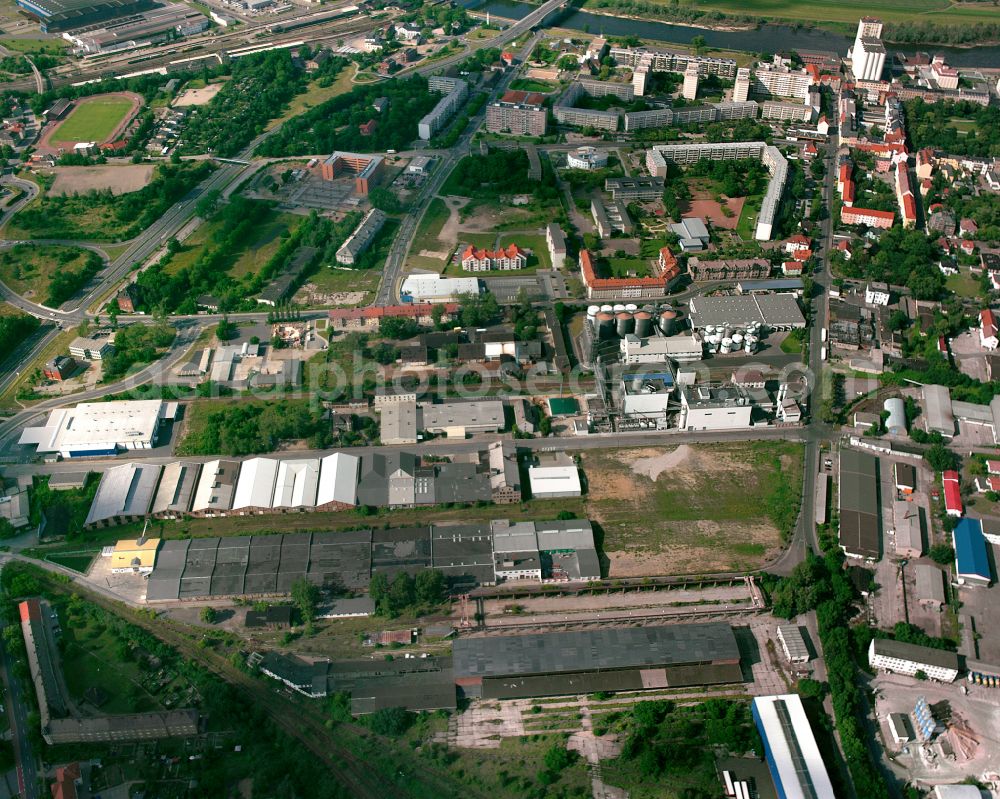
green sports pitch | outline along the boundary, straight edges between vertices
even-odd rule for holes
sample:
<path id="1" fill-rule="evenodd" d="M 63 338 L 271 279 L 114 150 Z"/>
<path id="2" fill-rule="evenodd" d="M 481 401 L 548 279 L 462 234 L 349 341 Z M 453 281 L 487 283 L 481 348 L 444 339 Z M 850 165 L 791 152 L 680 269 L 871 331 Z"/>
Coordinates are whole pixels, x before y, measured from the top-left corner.
<path id="1" fill-rule="evenodd" d="M 132 108 L 132 102 L 122 98 L 107 98 L 105 99 L 92 99 L 79 103 L 52 136 L 52 141 L 69 142 L 105 142 L 125 118 Z"/>

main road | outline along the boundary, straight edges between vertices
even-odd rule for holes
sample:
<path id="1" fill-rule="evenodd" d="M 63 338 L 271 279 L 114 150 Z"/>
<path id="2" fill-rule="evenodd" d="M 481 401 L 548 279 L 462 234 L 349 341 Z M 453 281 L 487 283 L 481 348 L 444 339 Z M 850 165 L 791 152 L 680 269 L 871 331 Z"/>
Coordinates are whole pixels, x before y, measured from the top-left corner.
<path id="1" fill-rule="evenodd" d="M 831 212 L 836 180 L 836 146 L 833 136 L 823 150 L 826 171 L 822 187 L 822 197 L 826 210 L 817 247 L 820 251 L 821 269 L 815 274 L 812 307 L 811 343 L 807 365 L 813 382 L 809 399 L 810 422 L 806 428 L 804 462 L 803 490 L 800 516 L 789 547 L 772 568 L 775 573 L 786 574 L 806 557 L 807 552 L 820 553 L 820 548 L 815 525 L 817 481 L 820 467 L 820 444 L 833 433 L 818 417 L 821 400 L 822 383 L 821 376 L 825 364 L 822 357 L 822 332 L 828 325 L 828 291 L 831 284 L 830 258 L 833 248 L 833 225 Z"/>
<path id="2" fill-rule="evenodd" d="M 466 130 L 453 147 L 446 151 L 422 193 L 401 222 L 400 227 L 388 254 L 374 304 L 380 306 L 396 304 L 399 300 L 399 283 L 405 261 L 409 253 L 417 229 L 431 202 L 437 194 L 459 159 L 470 152 L 470 141 L 485 118 L 487 102 L 481 110 L 467 125 Z M 526 43 L 519 54 L 522 60 L 532 51 L 542 35 L 540 31 Z M 491 97 L 506 90 L 514 75 L 512 70 L 498 84 Z M 445 59 L 417 70 L 435 71 L 454 59 Z M 509 35 L 514 26 L 503 32 L 510 40 L 518 34 Z M 487 42 L 496 47 L 499 36 Z M 550 0 L 548 4 L 558 8 L 557 0 Z M 470 54 L 463 52 L 459 60 L 463 60 Z"/>
<path id="3" fill-rule="evenodd" d="M 10 725 L 17 768 L 18 786 L 22 799 L 39 799 L 39 777 L 36 758 L 32 750 L 31 740 L 28 731 L 28 722 L 29 704 L 25 701 L 23 685 L 15 673 L 13 660 L 6 644 L 0 639 L 0 651 L 2 658 L 3 683 L 6 695 L 6 714 Z"/>

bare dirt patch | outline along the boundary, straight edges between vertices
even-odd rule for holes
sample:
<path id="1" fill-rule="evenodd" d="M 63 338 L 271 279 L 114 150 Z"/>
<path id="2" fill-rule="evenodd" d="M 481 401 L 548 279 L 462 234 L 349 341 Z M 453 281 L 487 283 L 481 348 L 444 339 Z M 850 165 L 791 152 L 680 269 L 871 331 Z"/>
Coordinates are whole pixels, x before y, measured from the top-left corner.
<path id="1" fill-rule="evenodd" d="M 681 466 L 692 452 L 691 447 L 685 444 L 678 447 L 673 451 L 646 458 L 638 458 L 631 463 L 631 467 L 634 473 L 645 476 L 654 482 L 662 472 Z"/>
<path id="2" fill-rule="evenodd" d="M 725 207 L 729 209 L 732 215 L 728 217 L 723 210 L 723 205 L 708 197 L 702 198 L 696 198 L 689 201 L 684 215 L 706 219 L 710 221 L 714 227 L 721 229 L 734 230 L 738 223 L 743 206 L 746 198 L 725 198 Z"/>
<path id="3" fill-rule="evenodd" d="M 172 105 L 179 108 L 184 107 L 200 106 L 209 103 L 225 84 L 221 82 L 207 85 L 201 88 L 188 89 L 181 93 L 174 101 Z"/>
<path id="4" fill-rule="evenodd" d="M 131 164 L 125 165 L 75 166 L 54 167 L 50 172 L 56 178 L 48 193 L 52 195 L 62 195 L 83 194 L 93 190 L 109 190 L 116 195 L 137 191 L 145 186 L 151 181 L 155 168 L 153 164 Z"/>
<path id="5" fill-rule="evenodd" d="M 671 449 L 651 448 L 627 450 L 588 451 L 582 455 L 582 465 L 587 478 L 586 512 L 604 531 L 603 545 L 610 577 L 726 572 L 758 568 L 781 552 L 782 530 L 789 522 L 773 509 L 788 504 L 787 498 L 799 496 L 801 481 L 801 447 L 794 444 L 769 442 L 765 447 L 759 444 L 686 445 Z"/>

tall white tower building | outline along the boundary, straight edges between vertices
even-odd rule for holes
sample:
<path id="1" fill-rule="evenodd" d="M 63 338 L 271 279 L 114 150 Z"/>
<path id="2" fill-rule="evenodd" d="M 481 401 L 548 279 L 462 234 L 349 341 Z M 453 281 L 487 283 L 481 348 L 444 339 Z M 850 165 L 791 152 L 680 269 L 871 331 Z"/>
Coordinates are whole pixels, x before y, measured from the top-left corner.
<path id="1" fill-rule="evenodd" d="M 883 24 L 881 20 L 869 17 L 864 17 L 859 22 L 854 44 L 849 54 L 852 64 L 852 72 L 855 80 L 879 80 L 884 68 L 886 57 L 886 51 L 881 39 Z"/>
<path id="2" fill-rule="evenodd" d="M 684 73 L 682 92 L 683 99 L 691 100 L 696 100 L 699 80 L 699 71 L 697 63 L 692 61 L 687 67 Z"/>
<path id="3" fill-rule="evenodd" d="M 744 67 L 738 69 L 734 85 L 733 98 L 733 102 L 745 102 L 748 100 L 751 82 L 750 69 Z"/>

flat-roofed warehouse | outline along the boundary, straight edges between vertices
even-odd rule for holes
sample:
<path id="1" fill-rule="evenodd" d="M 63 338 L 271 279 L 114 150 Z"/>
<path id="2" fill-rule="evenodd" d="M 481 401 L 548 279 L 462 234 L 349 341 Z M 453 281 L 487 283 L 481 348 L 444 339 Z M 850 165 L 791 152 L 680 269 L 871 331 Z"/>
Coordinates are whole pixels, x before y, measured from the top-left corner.
<path id="1" fill-rule="evenodd" d="M 743 682 L 739 648 L 731 627 L 723 622 L 636 628 L 617 628 L 525 635 L 460 638 L 453 645 L 455 681 L 468 697 L 511 698 L 588 693 L 601 690 L 627 691 Z"/>
<path id="2" fill-rule="evenodd" d="M 128 15 L 150 8 L 153 4 L 147 0 L 16 0 L 17 6 L 22 10 L 39 21 L 43 32 L 66 30 Z"/>
<path id="3" fill-rule="evenodd" d="M 790 294 L 750 294 L 692 298 L 689 304 L 691 326 L 697 332 L 709 325 L 720 326 L 744 327 L 756 322 L 771 330 L 791 330 L 805 327 L 805 320 L 795 297 Z"/>
<path id="4" fill-rule="evenodd" d="M 146 586 L 146 602 L 214 597 L 283 595 L 291 592 L 291 584 L 302 577 L 317 585 L 356 590 L 367 588 L 371 571 L 371 530 L 337 533 L 317 533 L 169 540 L 164 542 Z"/>
<path id="5" fill-rule="evenodd" d="M 848 449 L 841 449 L 839 463 L 840 475 L 839 488 L 840 525 L 839 536 L 840 546 L 848 556 L 876 560 L 881 556 L 881 534 L 879 492 L 879 459 L 873 455 Z"/>
<path id="6" fill-rule="evenodd" d="M 173 419 L 177 408 L 176 403 L 165 403 L 159 400 L 140 400 L 87 403 L 82 403 L 74 407 L 52 410 L 44 426 L 24 428 L 19 441 L 20 445 L 37 445 L 38 453 L 57 452 L 64 457 L 90 457 L 115 454 L 127 450 L 149 449 L 155 446 L 161 419 Z"/>

